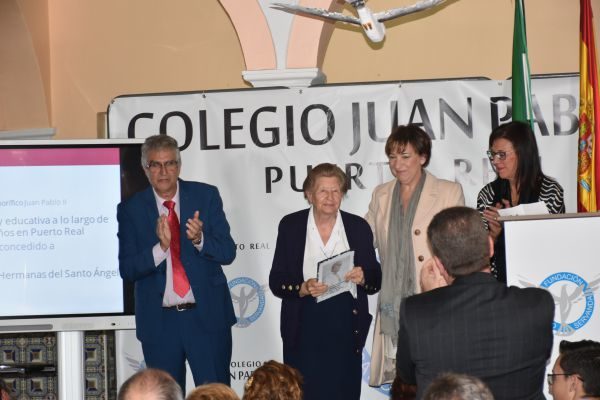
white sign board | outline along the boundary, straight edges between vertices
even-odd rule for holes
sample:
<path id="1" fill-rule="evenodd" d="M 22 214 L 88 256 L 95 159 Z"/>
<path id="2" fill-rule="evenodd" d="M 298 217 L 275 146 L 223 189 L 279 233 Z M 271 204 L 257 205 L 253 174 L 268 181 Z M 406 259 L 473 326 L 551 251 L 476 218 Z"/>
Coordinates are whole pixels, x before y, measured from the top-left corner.
<path id="1" fill-rule="evenodd" d="M 526 287 L 540 287 L 550 291 L 555 301 L 556 307 L 553 325 L 554 337 L 553 351 L 550 363 L 547 368 L 549 374 L 558 355 L 558 347 L 561 340 L 576 341 L 586 339 L 600 341 L 600 313 L 598 309 L 600 297 L 600 260 L 591 252 L 597 245 L 600 234 L 600 214 L 567 214 L 558 216 L 523 217 L 504 222 L 506 243 L 507 269 L 507 285 Z"/>

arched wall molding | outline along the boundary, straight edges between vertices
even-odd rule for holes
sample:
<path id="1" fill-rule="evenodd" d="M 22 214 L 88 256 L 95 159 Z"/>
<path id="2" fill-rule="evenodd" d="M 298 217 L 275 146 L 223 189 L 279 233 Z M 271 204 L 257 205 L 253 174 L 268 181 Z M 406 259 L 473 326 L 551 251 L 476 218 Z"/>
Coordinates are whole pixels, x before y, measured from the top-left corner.
<path id="1" fill-rule="evenodd" d="M 280 86 L 297 87 L 304 87 L 319 83 L 325 83 L 326 79 L 321 70 L 324 54 L 334 28 L 334 24 L 317 18 L 307 18 L 271 8 L 272 0 L 248 0 L 241 2 L 237 0 L 219 0 L 229 16 L 238 36 L 244 57 L 246 68 L 242 73 L 243 78 L 256 87 Z M 277 0 L 283 3 L 298 4 L 309 7 L 316 7 L 339 11 L 344 5 L 333 0 Z"/>

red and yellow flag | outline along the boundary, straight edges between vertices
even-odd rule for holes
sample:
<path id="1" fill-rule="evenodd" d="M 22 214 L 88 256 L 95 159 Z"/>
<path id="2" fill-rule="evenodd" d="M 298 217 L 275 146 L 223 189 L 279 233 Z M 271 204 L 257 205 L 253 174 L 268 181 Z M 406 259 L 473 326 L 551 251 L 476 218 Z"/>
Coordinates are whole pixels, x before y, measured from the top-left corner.
<path id="1" fill-rule="evenodd" d="M 597 154 L 600 135 L 600 101 L 598 81 L 598 73 L 594 35 L 593 18 L 590 0 L 580 0 L 580 108 L 578 158 L 578 212 L 593 212 L 597 211 L 598 200 L 597 195 L 598 184 L 597 180 L 600 176 L 600 161 Z"/>

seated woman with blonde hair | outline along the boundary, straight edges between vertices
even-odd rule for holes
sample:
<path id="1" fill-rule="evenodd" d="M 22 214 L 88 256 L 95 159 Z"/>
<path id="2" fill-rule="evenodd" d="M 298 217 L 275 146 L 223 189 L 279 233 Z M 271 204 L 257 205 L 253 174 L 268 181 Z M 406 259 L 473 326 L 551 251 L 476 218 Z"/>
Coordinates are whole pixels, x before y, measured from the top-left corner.
<path id="1" fill-rule="evenodd" d="M 187 396 L 186 400 L 239 400 L 239 398 L 233 389 L 226 385 L 221 383 L 211 383 L 207 384 L 204 384 L 197 387 Z"/>
<path id="2" fill-rule="evenodd" d="M 255 370 L 246 383 L 244 393 L 242 400 L 303 400 L 303 391 L 302 389 L 303 379 L 299 371 L 292 367 L 272 360 L 271 359 Z"/>

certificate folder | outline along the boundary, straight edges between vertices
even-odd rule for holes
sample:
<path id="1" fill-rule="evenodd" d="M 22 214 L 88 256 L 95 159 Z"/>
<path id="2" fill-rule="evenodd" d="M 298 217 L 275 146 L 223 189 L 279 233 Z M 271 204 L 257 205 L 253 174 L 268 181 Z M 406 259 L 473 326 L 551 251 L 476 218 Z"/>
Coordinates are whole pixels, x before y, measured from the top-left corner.
<path id="1" fill-rule="evenodd" d="M 345 292 L 350 292 L 355 299 L 357 296 L 357 287 L 355 283 L 349 281 L 345 281 L 344 276 L 354 268 L 354 250 L 349 250 L 318 262 L 317 279 L 320 283 L 328 285 L 327 291 L 316 298 L 317 303 Z"/>

